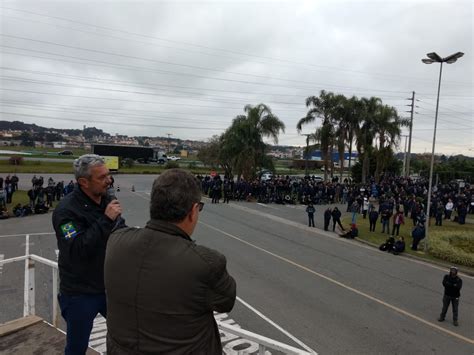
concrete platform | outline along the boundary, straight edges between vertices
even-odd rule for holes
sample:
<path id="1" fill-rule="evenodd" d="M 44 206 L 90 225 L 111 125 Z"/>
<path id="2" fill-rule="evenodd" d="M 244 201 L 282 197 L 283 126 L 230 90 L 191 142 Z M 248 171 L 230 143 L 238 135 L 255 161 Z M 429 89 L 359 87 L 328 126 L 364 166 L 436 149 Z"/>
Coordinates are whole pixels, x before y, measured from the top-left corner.
<path id="1" fill-rule="evenodd" d="M 0 325 L 0 354 L 16 354 L 20 355 L 29 354 L 63 354 L 66 341 L 66 335 L 61 331 L 47 323 L 42 318 L 35 316 L 29 316 L 11 321 Z M 88 348 L 87 355 L 101 354 L 94 350 Z"/>

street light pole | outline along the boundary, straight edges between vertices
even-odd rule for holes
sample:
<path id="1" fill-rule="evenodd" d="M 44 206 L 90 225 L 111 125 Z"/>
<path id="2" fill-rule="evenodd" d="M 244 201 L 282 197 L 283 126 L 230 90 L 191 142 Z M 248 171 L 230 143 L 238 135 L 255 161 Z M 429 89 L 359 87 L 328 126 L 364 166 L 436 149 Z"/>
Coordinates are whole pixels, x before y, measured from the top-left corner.
<path id="1" fill-rule="evenodd" d="M 465 53 L 458 52 L 449 56 L 445 58 L 441 58 L 439 55 L 434 52 L 426 54 L 428 58 L 422 59 L 422 62 L 426 64 L 431 64 L 435 62 L 440 63 L 440 67 L 438 87 L 435 117 L 433 138 L 431 158 L 429 178 L 428 194 L 427 205 L 427 216 L 425 230 L 425 238 L 424 249 L 425 253 L 428 251 L 429 235 L 430 209 L 432 190 L 433 171 L 435 146 L 438 114 L 439 104 L 440 90 L 442 74 L 443 63 L 451 64 L 457 61 L 458 58 L 462 57 Z"/>
<path id="2" fill-rule="evenodd" d="M 439 101 L 440 91 L 442 72 L 443 62 L 441 62 L 440 65 L 439 81 L 438 86 L 437 100 L 436 107 L 435 116 L 434 129 L 432 147 L 431 159 L 429 177 L 428 197 L 427 204 L 427 220 L 425 230 L 426 240 L 424 244 L 424 248 L 425 254 L 428 250 L 428 243 L 429 235 L 428 231 L 430 222 L 430 209 L 432 189 L 433 172 L 434 162 L 435 145 L 436 139 L 437 123 L 438 115 Z"/>
<path id="3" fill-rule="evenodd" d="M 305 176 L 308 176 L 308 164 L 309 146 L 309 140 L 310 134 L 301 134 L 305 136 L 306 136 L 306 146 L 305 163 Z"/>

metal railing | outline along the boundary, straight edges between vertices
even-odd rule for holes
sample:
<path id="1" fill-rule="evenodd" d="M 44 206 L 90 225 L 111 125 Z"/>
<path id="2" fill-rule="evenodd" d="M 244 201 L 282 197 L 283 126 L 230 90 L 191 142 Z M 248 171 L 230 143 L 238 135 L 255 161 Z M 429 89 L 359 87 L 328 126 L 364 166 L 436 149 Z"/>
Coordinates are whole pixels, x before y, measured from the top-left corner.
<path id="1" fill-rule="evenodd" d="M 59 323 L 59 307 L 57 298 L 58 290 L 58 263 L 34 254 L 30 254 L 29 249 L 29 235 L 26 235 L 26 255 L 2 260 L 0 260 L 0 265 L 21 261 L 25 262 L 23 313 L 24 317 L 31 315 L 35 315 L 35 268 L 36 262 L 48 266 L 52 268 L 52 293 L 51 297 L 52 307 L 52 325 L 58 329 Z M 267 350 L 276 350 L 286 354 L 297 355 L 318 355 L 314 352 L 308 352 L 286 344 L 275 340 L 243 329 L 239 327 L 218 321 L 217 323 L 220 331 L 233 335 L 236 338 L 241 338 L 254 343 L 258 345 L 258 355 L 264 355 L 268 354 Z"/>

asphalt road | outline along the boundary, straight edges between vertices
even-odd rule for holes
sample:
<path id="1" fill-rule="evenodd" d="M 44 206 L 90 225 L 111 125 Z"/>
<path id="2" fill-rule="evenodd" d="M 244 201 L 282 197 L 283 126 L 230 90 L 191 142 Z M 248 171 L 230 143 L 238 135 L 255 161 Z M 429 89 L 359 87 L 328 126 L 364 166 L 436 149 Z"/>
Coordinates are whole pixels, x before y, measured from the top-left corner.
<path id="1" fill-rule="evenodd" d="M 306 226 L 306 215 L 302 206 L 261 205 L 247 202 L 214 205 L 205 199 L 206 204 L 193 237 L 197 242 L 219 250 L 227 256 L 229 271 L 237 280 L 239 301 L 229 316 L 243 328 L 301 348 L 301 342 L 322 354 L 399 354 L 474 354 L 474 278 L 461 274 L 464 282 L 460 304 L 460 327 L 453 327 L 450 312 L 444 324 L 436 322 L 441 308 L 442 290 L 441 280 L 446 270 L 415 260 L 385 253 L 359 243 L 339 238 L 335 234 Z M 129 226 L 142 226 L 148 220 L 148 202 L 153 176 L 119 175 L 115 180 L 122 190 L 117 194 L 125 209 L 124 215 Z M 0 322 L 21 316 L 23 289 L 23 264 L 7 264 L 0 273 Z M 0 235 L 52 232 L 49 215 L 0 221 Z M 51 271 L 45 268 L 37 270 L 37 310 L 40 315 L 50 318 Z M 55 237 L 51 235 L 31 236 L 31 252 L 55 260 Z M 23 236 L 0 238 L 0 254 L 7 258 L 24 254 L 25 241 Z M 316 223 L 321 224 L 324 207 L 317 206 Z M 297 338 L 296 342 L 269 322 L 274 322 Z M 19 176 L 27 186 L 32 175 Z M 71 176 L 57 176 L 56 180 L 68 180 Z M 258 310 L 266 319 L 256 314 L 248 305 Z M 132 184 L 136 191 L 131 193 Z"/>

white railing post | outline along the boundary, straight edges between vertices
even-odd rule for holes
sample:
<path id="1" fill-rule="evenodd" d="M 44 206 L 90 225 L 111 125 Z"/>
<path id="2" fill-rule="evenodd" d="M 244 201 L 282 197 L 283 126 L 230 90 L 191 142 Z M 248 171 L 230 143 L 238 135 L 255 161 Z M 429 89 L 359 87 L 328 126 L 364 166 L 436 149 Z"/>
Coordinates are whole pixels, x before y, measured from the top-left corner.
<path id="1" fill-rule="evenodd" d="M 24 301 L 23 316 L 34 315 L 35 313 L 35 262 L 31 259 L 30 255 L 30 251 L 29 234 L 25 235 L 25 253 L 27 258 L 25 261 L 24 291 Z"/>
<path id="2" fill-rule="evenodd" d="M 59 315 L 58 308 L 59 310 L 58 299 L 58 269 L 57 269 L 53 267 L 52 270 L 53 285 L 52 304 L 53 305 L 52 324 L 56 327 L 60 326 L 59 325 Z"/>

